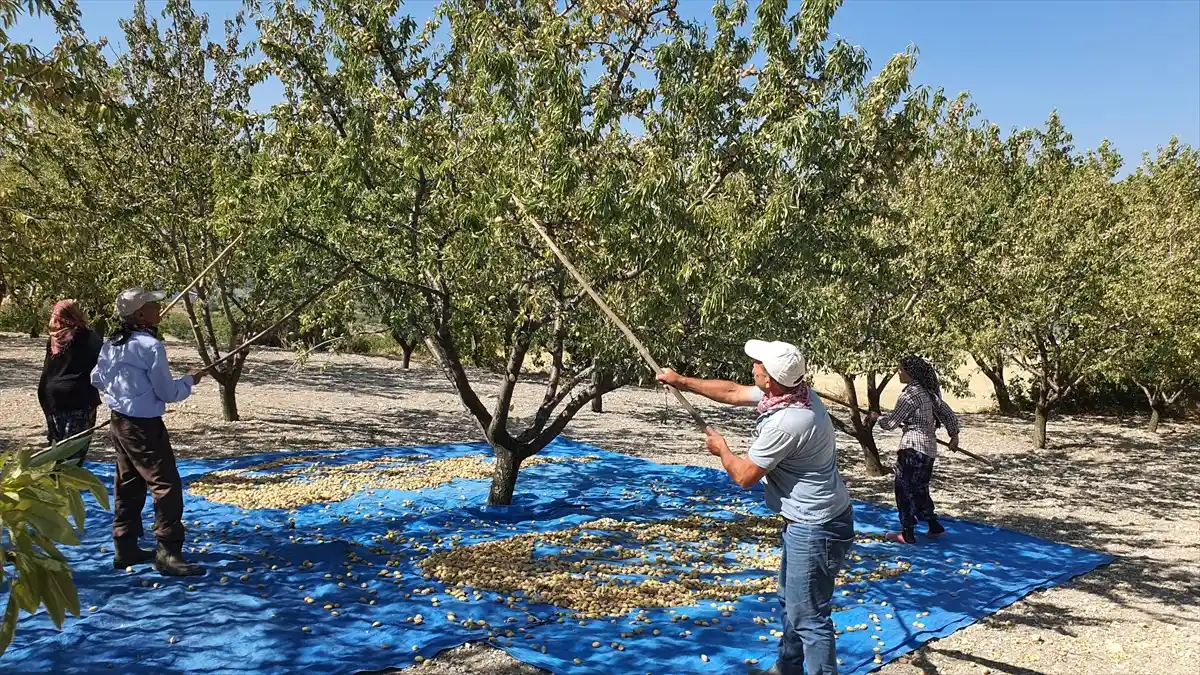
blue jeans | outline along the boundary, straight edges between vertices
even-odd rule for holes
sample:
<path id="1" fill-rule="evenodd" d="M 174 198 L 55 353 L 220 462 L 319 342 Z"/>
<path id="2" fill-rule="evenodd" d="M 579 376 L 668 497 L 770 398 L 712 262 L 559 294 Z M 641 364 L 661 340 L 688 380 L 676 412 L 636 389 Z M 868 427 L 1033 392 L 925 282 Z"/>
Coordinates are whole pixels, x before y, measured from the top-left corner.
<path id="1" fill-rule="evenodd" d="M 783 675 L 837 675 L 837 666 L 834 627 L 831 619 L 832 599 L 836 577 L 854 540 L 853 510 L 850 506 L 841 515 L 823 524 L 808 524 L 786 523 L 782 535 L 783 550 L 779 580 L 779 600 L 782 608 L 783 636 L 779 645 L 778 671 Z"/>

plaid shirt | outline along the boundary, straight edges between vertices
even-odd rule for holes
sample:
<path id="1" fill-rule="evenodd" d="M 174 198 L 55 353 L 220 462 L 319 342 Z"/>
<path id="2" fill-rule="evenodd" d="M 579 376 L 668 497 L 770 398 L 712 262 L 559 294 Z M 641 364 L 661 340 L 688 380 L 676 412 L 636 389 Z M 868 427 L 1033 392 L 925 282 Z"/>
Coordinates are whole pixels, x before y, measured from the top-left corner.
<path id="1" fill-rule="evenodd" d="M 902 392 L 893 411 L 879 418 L 878 425 L 885 430 L 892 430 L 902 426 L 903 432 L 900 447 L 912 449 L 932 457 L 937 457 L 936 422 L 940 421 L 952 437 L 959 433 L 958 421 L 952 410 L 941 398 L 931 395 L 918 385 L 909 384 Z"/>

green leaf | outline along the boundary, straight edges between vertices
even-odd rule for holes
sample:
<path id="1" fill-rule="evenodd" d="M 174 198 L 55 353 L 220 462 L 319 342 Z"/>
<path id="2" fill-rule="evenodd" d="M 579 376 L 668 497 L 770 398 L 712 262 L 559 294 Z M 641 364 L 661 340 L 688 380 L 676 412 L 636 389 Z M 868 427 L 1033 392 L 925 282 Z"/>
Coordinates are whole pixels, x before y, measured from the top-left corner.
<path id="1" fill-rule="evenodd" d="M 61 629 L 65 617 L 68 600 L 63 596 L 57 579 L 65 573 L 57 572 L 46 572 L 41 578 L 41 601 L 56 627 Z M 64 574 L 69 575 L 69 571 Z"/>
<path id="2" fill-rule="evenodd" d="M 67 488 L 66 493 L 67 499 L 77 532 L 82 536 L 86 511 L 84 503 L 80 492 L 76 490 Z"/>
<path id="3" fill-rule="evenodd" d="M 79 540 L 73 528 L 63 515 L 53 510 L 35 506 L 23 512 L 24 517 L 30 526 L 38 532 L 56 541 L 71 545 L 77 545 Z"/>
<path id="4" fill-rule="evenodd" d="M 77 589 L 73 581 L 72 573 L 69 568 L 62 572 L 50 575 L 48 581 L 53 593 L 61 608 L 74 616 L 78 617 L 81 609 L 78 597 Z M 61 616 L 57 624 L 61 627 Z"/>
<path id="5" fill-rule="evenodd" d="M 16 594 L 10 594 L 2 622 L 0 622 L 0 655 L 4 652 L 11 643 L 14 636 L 18 617 L 18 606 Z"/>
<path id="6" fill-rule="evenodd" d="M 63 465 L 58 468 L 57 472 L 61 479 L 76 489 L 87 489 L 105 510 L 110 510 L 109 497 L 107 489 L 101 481 L 88 470 L 75 466 Z"/>
<path id="7" fill-rule="evenodd" d="M 41 594 L 35 592 L 34 587 L 37 583 L 40 571 L 33 569 L 26 571 L 21 571 L 19 578 L 11 583 L 10 590 L 11 595 L 17 602 L 20 608 L 31 614 L 36 612 L 41 603 Z"/>
<path id="8" fill-rule="evenodd" d="M 46 450 L 31 456 L 27 464 L 30 468 L 37 467 L 69 457 L 78 452 L 90 442 L 92 434 L 89 434 L 70 441 L 57 443 Z"/>

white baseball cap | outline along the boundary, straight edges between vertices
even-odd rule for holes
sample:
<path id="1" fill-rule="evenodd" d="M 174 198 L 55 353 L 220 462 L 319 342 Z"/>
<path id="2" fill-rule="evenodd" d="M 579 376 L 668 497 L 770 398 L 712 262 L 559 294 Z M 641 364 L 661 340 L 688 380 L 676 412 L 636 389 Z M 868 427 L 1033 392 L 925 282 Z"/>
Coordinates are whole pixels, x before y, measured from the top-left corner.
<path id="1" fill-rule="evenodd" d="M 159 291 L 147 291 L 140 287 L 134 287 L 122 291 L 117 297 L 115 304 L 117 316 L 122 317 L 131 316 L 148 303 L 161 301 L 166 297 L 166 293 Z"/>
<path id="2" fill-rule="evenodd" d="M 794 387 L 802 381 L 806 374 L 806 363 L 804 357 L 797 347 L 789 343 L 778 341 L 749 340 L 746 344 L 744 349 L 747 356 L 756 361 L 761 362 L 769 375 L 779 384 L 785 387 Z"/>

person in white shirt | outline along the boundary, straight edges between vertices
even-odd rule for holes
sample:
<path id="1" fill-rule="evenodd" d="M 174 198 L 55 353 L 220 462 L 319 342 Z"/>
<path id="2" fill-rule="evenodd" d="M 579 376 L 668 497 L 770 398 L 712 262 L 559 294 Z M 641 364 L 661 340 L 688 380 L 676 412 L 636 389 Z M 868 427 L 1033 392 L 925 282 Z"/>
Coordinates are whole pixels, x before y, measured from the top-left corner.
<path id="1" fill-rule="evenodd" d="M 116 301 L 116 311 L 120 321 L 120 327 L 102 347 L 90 380 L 111 412 L 110 436 L 116 452 L 116 471 L 114 479 L 114 568 L 119 569 L 151 561 L 160 573 L 170 576 L 186 576 L 202 574 L 201 568 L 184 560 L 182 554 L 185 532 L 183 520 L 183 487 L 168 434 L 162 419 L 167 403 L 185 400 L 202 377 L 199 370 L 177 379 L 171 374 L 164 346 L 157 334 L 161 301 L 166 295 L 134 287 L 121 292 Z M 155 507 L 157 551 L 140 550 L 137 542 L 143 533 L 142 511 L 148 489 L 152 495 Z"/>
<path id="2" fill-rule="evenodd" d="M 721 459 L 723 467 L 736 484 L 748 489 L 762 481 L 767 507 L 782 515 L 782 556 L 778 591 L 784 629 L 777 660 L 770 670 L 751 669 L 751 675 L 837 675 L 834 627 L 831 618 L 834 583 L 855 538 L 851 500 L 837 467 L 835 432 L 823 404 L 805 382 L 805 359 L 796 347 L 787 343 L 752 340 L 745 345 L 745 352 L 753 361 L 754 387 L 726 381 L 687 378 L 667 369 L 658 379 L 662 383 L 729 405 L 756 406 L 760 415 L 754 439 L 745 457 L 732 454 L 725 439 L 713 429 L 706 429 L 708 451 Z"/>

